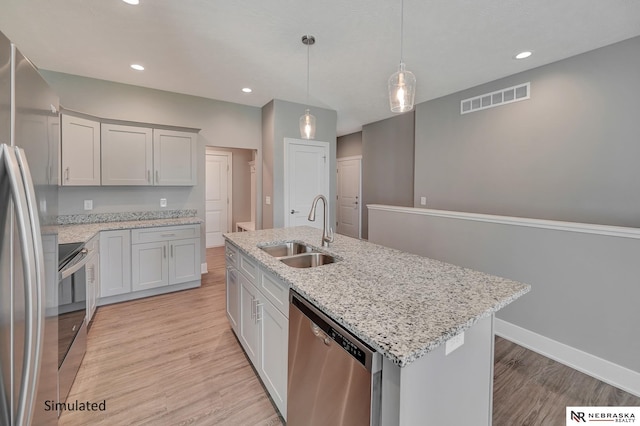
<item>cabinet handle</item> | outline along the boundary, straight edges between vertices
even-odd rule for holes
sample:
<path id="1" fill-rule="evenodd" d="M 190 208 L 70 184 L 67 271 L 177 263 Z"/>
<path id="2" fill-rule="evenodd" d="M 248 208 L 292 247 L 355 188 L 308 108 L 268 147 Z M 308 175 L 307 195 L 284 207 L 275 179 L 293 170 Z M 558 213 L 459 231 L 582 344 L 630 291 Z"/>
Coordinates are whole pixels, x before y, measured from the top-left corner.
<path id="1" fill-rule="evenodd" d="M 170 233 L 168 234 L 161 234 L 162 237 L 172 237 L 176 235 L 174 233 Z"/>
<path id="2" fill-rule="evenodd" d="M 251 310 L 252 320 L 255 320 L 256 316 L 255 303 L 256 301 L 254 296 L 252 296 L 252 300 L 251 302 L 252 306 Z"/>
<path id="3" fill-rule="evenodd" d="M 164 258 L 168 257 L 166 255 L 166 246 L 167 245 L 163 246 L 163 256 Z"/>
<path id="4" fill-rule="evenodd" d="M 155 172 L 155 179 L 156 183 L 159 183 L 159 172 L 157 169 Z"/>
<path id="5" fill-rule="evenodd" d="M 174 246 L 172 245 L 170 245 L 170 257 L 173 258 L 174 256 Z"/>
<path id="6" fill-rule="evenodd" d="M 256 307 L 256 322 L 258 322 L 262 321 L 262 317 L 261 312 L 262 314 L 262 309 L 260 308 L 263 308 L 264 304 L 258 302 L 257 300 Z"/>
<path id="7" fill-rule="evenodd" d="M 149 170 L 147 170 L 147 182 L 151 183 L 151 171 Z"/>
<path id="8" fill-rule="evenodd" d="M 68 166 L 65 170 L 65 180 L 68 182 L 69 181 L 70 171 L 69 167 Z"/>

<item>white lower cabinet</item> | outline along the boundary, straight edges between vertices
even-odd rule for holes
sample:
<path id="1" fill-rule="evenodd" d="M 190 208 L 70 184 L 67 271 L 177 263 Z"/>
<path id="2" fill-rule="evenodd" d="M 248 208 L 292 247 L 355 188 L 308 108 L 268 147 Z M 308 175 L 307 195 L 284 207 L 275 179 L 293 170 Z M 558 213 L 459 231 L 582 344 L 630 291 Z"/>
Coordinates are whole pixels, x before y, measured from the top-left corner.
<path id="1" fill-rule="evenodd" d="M 97 304 L 97 300 L 100 293 L 100 268 L 99 245 L 99 237 L 95 235 L 85 246 L 88 251 L 88 260 L 86 266 L 86 296 L 87 300 L 86 313 L 86 322 L 88 325 L 91 321 L 95 312 Z"/>
<path id="2" fill-rule="evenodd" d="M 240 333 L 239 338 L 251 362 L 256 366 L 258 365 L 260 344 L 260 326 L 257 306 L 259 302 L 258 292 L 254 285 L 247 280 L 243 274 L 239 274 L 240 292 L 240 311 L 241 315 L 240 326 Z"/>
<path id="3" fill-rule="evenodd" d="M 168 273 L 167 246 L 165 242 L 151 242 L 153 243 L 135 244 L 132 245 L 132 291 L 139 291 L 168 285 Z"/>
<path id="4" fill-rule="evenodd" d="M 233 266 L 227 265 L 226 282 L 226 310 L 228 319 L 234 332 L 239 336 L 240 312 L 240 301 L 239 296 L 240 294 L 238 277 L 239 273 Z"/>
<path id="5" fill-rule="evenodd" d="M 227 255 L 227 316 L 231 325 L 248 357 L 254 366 L 271 397 L 282 415 L 286 419 L 288 342 L 288 286 L 263 269 L 232 245 L 227 242 L 227 253 L 238 253 L 239 259 Z M 255 264 L 255 269 L 236 269 L 236 260 L 239 265 Z M 260 291 L 265 288 L 264 282 L 271 291 Z M 249 270 L 256 273 L 248 274 Z"/>
<path id="6" fill-rule="evenodd" d="M 99 288 L 100 304 L 115 303 L 199 286 L 201 278 L 200 265 L 201 258 L 200 235 L 200 225 L 178 225 L 163 227 L 141 228 L 131 230 L 103 231 L 100 235 L 100 282 Z"/>
<path id="7" fill-rule="evenodd" d="M 100 233 L 100 298 L 124 294 L 131 292 L 131 241 L 130 230 L 116 230 L 114 231 L 104 231 Z"/>
<path id="8" fill-rule="evenodd" d="M 170 241 L 168 243 L 169 261 L 168 265 L 169 285 L 178 284 L 199 279 L 201 275 L 200 268 L 200 238 L 192 238 L 186 239 Z"/>
<path id="9" fill-rule="evenodd" d="M 288 319 L 268 301 L 260 301 L 259 305 L 260 345 L 260 360 L 258 370 L 264 384 L 282 415 L 286 419 L 288 353 Z"/>
<path id="10" fill-rule="evenodd" d="M 200 280 L 200 249 L 199 226 L 194 226 L 138 229 L 132 231 L 132 290 L 137 291 Z M 183 238 L 181 237 L 198 235 L 198 238 Z"/>

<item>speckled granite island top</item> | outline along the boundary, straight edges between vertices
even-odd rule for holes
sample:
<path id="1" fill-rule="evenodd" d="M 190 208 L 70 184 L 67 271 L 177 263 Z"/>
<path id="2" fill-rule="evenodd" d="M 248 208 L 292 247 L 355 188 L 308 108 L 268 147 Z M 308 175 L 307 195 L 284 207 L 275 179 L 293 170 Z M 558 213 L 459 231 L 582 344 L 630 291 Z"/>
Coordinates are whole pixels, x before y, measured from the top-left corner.
<path id="1" fill-rule="evenodd" d="M 447 340 L 472 326 L 479 320 L 492 314 L 529 291 L 529 285 L 411 254 L 337 234 L 329 248 L 320 248 L 321 231 L 310 226 L 225 234 L 225 238 L 280 278 L 339 323 L 399 366 L 404 367 L 442 344 Z M 301 241 L 340 258 L 338 262 L 317 267 L 302 269 L 290 267 L 261 250 L 258 245 L 285 241 Z"/>
<path id="2" fill-rule="evenodd" d="M 199 224 L 203 222 L 199 217 L 180 217 L 178 218 L 168 218 L 156 219 L 108 222 L 61 225 L 58 228 L 58 243 L 60 244 L 89 241 L 93 236 L 102 231 L 113 230 L 130 229 L 165 226 Z"/>

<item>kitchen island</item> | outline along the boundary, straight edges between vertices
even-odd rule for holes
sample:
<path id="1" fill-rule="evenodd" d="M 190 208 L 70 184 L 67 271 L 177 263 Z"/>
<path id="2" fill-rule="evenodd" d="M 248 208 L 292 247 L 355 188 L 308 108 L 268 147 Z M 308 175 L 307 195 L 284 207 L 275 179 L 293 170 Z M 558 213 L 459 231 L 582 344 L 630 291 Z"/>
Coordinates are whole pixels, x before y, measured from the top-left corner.
<path id="1" fill-rule="evenodd" d="M 320 248 L 321 230 L 309 227 L 290 228 L 226 234 L 225 238 L 245 256 L 304 297 L 322 311 L 383 356 L 382 393 L 382 424 L 465 424 L 491 424 L 491 404 L 493 373 L 493 314 L 531 289 L 528 285 L 347 237 L 338 234 L 329 248 Z M 277 244 L 284 241 L 302 241 L 337 258 L 335 263 L 309 268 L 292 268 L 262 250 L 260 246 Z"/>

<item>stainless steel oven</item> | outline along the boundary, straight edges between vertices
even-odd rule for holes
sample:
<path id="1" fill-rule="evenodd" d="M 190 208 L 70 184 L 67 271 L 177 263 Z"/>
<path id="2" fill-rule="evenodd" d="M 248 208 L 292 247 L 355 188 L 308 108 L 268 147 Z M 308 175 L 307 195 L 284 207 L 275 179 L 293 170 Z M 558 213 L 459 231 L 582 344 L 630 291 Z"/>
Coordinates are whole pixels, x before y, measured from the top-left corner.
<path id="1" fill-rule="evenodd" d="M 61 402 L 65 402 L 86 350 L 86 334 L 87 330 L 85 322 L 87 301 L 86 294 L 86 265 L 90 255 L 82 243 L 59 244 L 59 267 L 60 279 L 58 289 L 58 363 L 59 385 L 59 398 Z"/>

